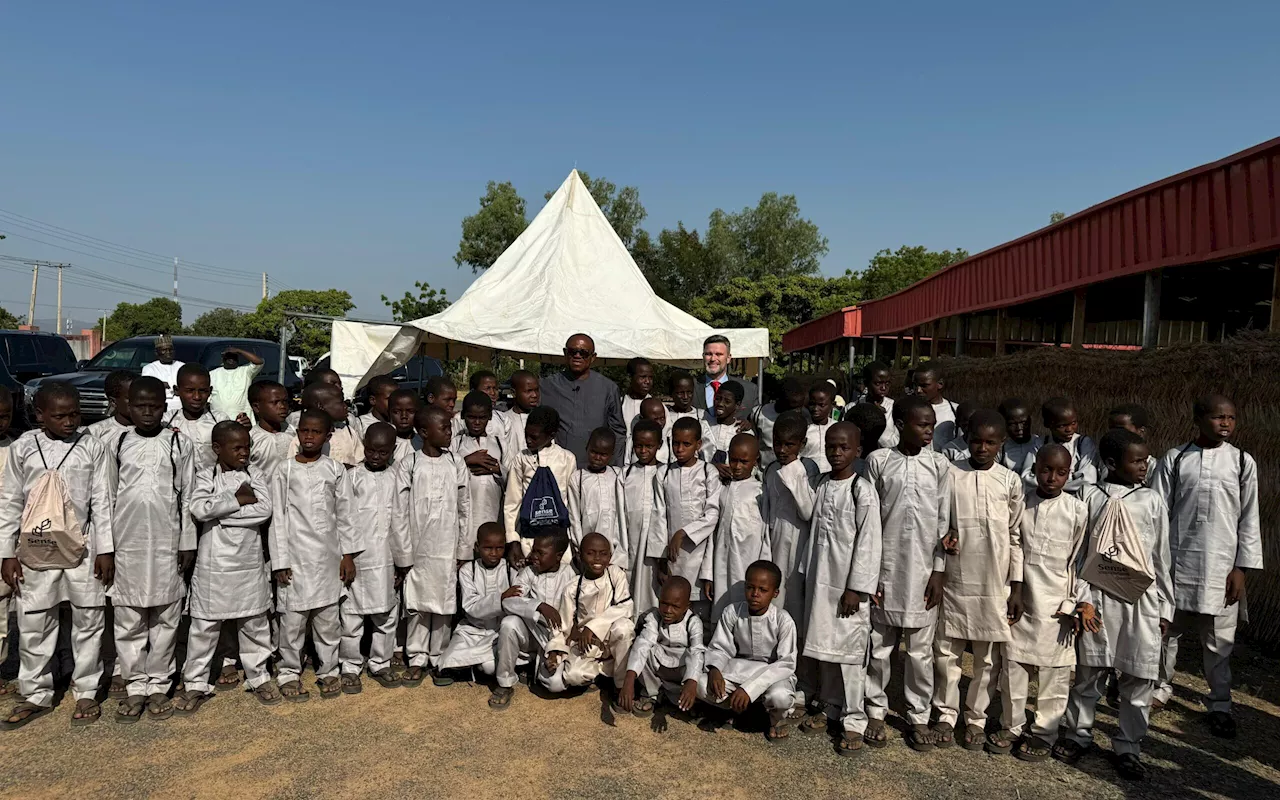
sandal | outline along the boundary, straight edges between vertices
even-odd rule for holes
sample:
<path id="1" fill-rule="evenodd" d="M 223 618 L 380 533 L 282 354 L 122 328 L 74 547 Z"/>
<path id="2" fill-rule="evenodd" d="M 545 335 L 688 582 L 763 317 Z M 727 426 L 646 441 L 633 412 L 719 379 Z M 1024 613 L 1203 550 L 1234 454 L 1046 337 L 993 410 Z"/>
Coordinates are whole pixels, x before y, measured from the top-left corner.
<path id="1" fill-rule="evenodd" d="M 340 695 L 343 691 L 342 684 L 338 676 L 331 676 L 317 679 L 316 684 L 320 692 L 321 699 L 331 699 Z"/>
<path id="2" fill-rule="evenodd" d="M 514 693 L 513 687 L 496 687 L 491 693 L 488 703 L 490 709 L 494 711 L 504 711 L 508 709 L 512 700 Z"/>
<path id="3" fill-rule="evenodd" d="M 174 712 L 174 708 L 172 703 L 165 693 L 157 692 L 151 694 L 146 701 L 146 708 L 148 718 L 155 721 L 161 721 L 166 720 L 172 717 Z"/>
<path id="4" fill-rule="evenodd" d="M 220 692 L 229 690 L 239 685 L 241 681 L 240 673 L 234 664 L 224 666 L 215 684 L 215 690 Z"/>
<path id="5" fill-rule="evenodd" d="M 770 742 L 775 742 L 789 738 L 789 730 L 784 721 L 778 724 L 770 726 L 766 733 L 766 740 Z"/>
<path id="6" fill-rule="evenodd" d="M 341 677 L 341 692 L 348 694 L 359 694 L 362 690 L 362 683 L 359 674 L 343 674 Z"/>
<path id="7" fill-rule="evenodd" d="M 937 746 L 936 732 L 931 730 L 927 725 L 913 725 L 906 738 L 906 742 L 910 748 L 918 752 L 928 752 L 934 750 Z"/>
<path id="8" fill-rule="evenodd" d="M 801 732 L 808 734 L 826 732 L 828 725 L 828 721 L 825 714 L 811 714 L 805 718 L 798 727 Z"/>
<path id="9" fill-rule="evenodd" d="M 1050 745 L 1038 737 L 1024 737 L 1013 752 L 1014 756 L 1020 760 L 1031 763 L 1040 763 L 1046 761 L 1050 756 L 1051 749 Z"/>
<path id="10" fill-rule="evenodd" d="M 194 715 L 206 701 L 212 698 L 212 694 L 196 690 L 182 690 L 175 694 L 173 703 L 174 713 L 178 716 L 185 717 Z"/>
<path id="11" fill-rule="evenodd" d="M 990 733 L 986 737 L 985 748 L 988 753 L 1000 755 L 1007 755 L 1012 751 L 1015 742 L 1015 738 L 1011 731 L 1005 729 Z"/>
<path id="12" fill-rule="evenodd" d="M 299 679 L 293 679 L 279 686 L 280 692 L 285 699 L 291 702 L 298 703 L 307 702 L 310 698 L 309 691 L 303 688 Z"/>
<path id="13" fill-rule="evenodd" d="M 838 755 L 848 757 L 857 755 L 864 749 L 865 741 L 864 737 L 846 732 L 837 743 L 837 751 Z"/>
<path id="14" fill-rule="evenodd" d="M 1132 781 L 1144 781 L 1147 775 L 1147 768 L 1141 761 L 1138 755 L 1133 753 L 1125 753 L 1117 757 L 1115 764 L 1117 772 L 1122 778 Z"/>
<path id="15" fill-rule="evenodd" d="M 12 708 L 7 718 L 0 722 L 0 729 L 7 730 L 17 730 L 30 722 L 51 712 L 53 706 L 39 706 L 23 700 Z"/>
<path id="16" fill-rule="evenodd" d="M 254 695 L 261 704 L 269 706 L 276 705 L 282 702 L 283 697 L 278 686 L 274 680 L 270 680 L 251 690 Z"/>
<path id="17" fill-rule="evenodd" d="M 982 727 L 975 725 L 967 725 L 965 729 L 962 745 L 966 750 L 973 751 L 982 751 L 986 743 L 986 735 L 985 731 Z"/>
<path id="18" fill-rule="evenodd" d="M 451 677 L 438 670 L 434 670 L 432 673 L 432 682 L 435 687 L 445 687 L 450 686 L 456 681 Z"/>
<path id="19" fill-rule="evenodd" d="M 87 698 L 76 701 L 71 720 L 72 727 L 85 727 L 93 724 L 97 722 L 101 715 L 101 710 L 100 706 L 96 700 L 90 698 Z"/>
<path id="20" fill-rule="evenodd" d="M 370 677 L 372 678 L 384 688 L 390 689 L 400 687 L 402 683 L 401 677 L 388 668 L 370 673 Z"/>
<path id="21" fill-rule="evenodd" d="M 0 682 L 0 697 L 5 696 L 12 695 L 17 693 L 17 680 L 9 680 L 11 681 Z"/>
<path id="22" fill-rule="evenodd" d="M 115 716 L 115 722 L 123 724 L 129 724 L 136 723 L 141 717 L 143 712 L 146 708 L 147 702 L 146 698 L 140 695 L 134 695 L 120 701 Z"/>
<path id="23" fill-rule="evenodd" d="M 402 679 L 402 684 L 407 687 L 415 688 L 421 685 L 425 677 L 425 671 L 423 667 L 417 666 L 409 666 L 403 674 Z"/>
<path id="24" fill-rule="evenodd" d="M 111 679 L 108 694 L 108 699 L 123 700 L 128 699 L 127 683 L 121 675 L 113 675 Z"/>
<path id="25" fill-rule="evenodd" d="M 933 743 L 937 748 L 942 749 L 950 748 L 955 744 L 954 737 L 954 728 L 951 724 L 938 722 L 930 729 L 933 737 Z"/>
<path id="26" fill-rule="evenodd" d="M 881 719 L 873 719 L 868 722 L 867 728 L 863 736 L 863 738 L 867 745 L 879 749 L 886 747 L 888 744 L 887 729 L 885 721 Z"/>
<path id="27" fill-rule="evenodd" d="M 1235 739 L 1237 731 L 1237 726 L 1233 717 L 1228 712 L 1213 712 L 1208 715 L 1207 721 L 1210 731 L 1214 736 L 1226 739 Z"/>
<path id="28" fill-rule="evenodd" d="M 1167 707 L 1167 702 L 1157 699 L 1152 699 L 1150 706 L 1150 714 L 1153 715 L 1162 711 Z"/>
<path id="29" fill-rule="evenodd" d="M 1083 746 L 1073 740 L 1060 738 L 1051 749 L 1051 754 L 1053 758 L 1067 765 L 1075 765 L 1088 751 L 1092 749 L 1093 745 Z"/>
<path id="30" fill-rule="evenodd" d="M 654 698 L 646 696 L 639 696 L 634 701 L 632 714 L 637 717 L 642 718 L 649 718 L 653 716 L 656 704 Z"/>

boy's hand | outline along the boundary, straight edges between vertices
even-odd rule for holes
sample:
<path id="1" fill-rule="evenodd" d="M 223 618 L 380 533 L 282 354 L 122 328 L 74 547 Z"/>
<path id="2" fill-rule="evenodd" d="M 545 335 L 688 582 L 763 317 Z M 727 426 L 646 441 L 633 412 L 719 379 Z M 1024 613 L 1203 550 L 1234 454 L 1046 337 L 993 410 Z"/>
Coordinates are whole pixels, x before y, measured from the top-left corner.
<path id="1" fill-rule="evenodd" d="M 628 671 L 625 676 L 623 685 L 619 691 L 618 702 L 619 707 L 626 713 L 632 713 L 634 706 L 636 673 L 633 671 Z"/>
<path id="2" fill-rule="evenodd" d="M 714 601 L 714 582 L 709 580 L 703 582 L 703 586 L 702 588 L 704 599 L 708 601 Z"/>
<path id="3" fill-rule="evenodd" d="M 870 598 L 873 606 L 880 607 L 883 605 L 884 597 L 884 588 L 883 584 L 879 584 L 875 594 Z"/>
<path id="4" fill-rule="evenodd" d="M 1081 627 L 1086 631 L 1090 633 L 1099 633 L 1102 629 L 1102 619 L 1097 613 L 1096 609 L 1091 603 L 1079 603 L 1077 607 L 1077 612 Z"/>
<path id="5" fill-rule="evenodd" d="M 754 427 L 749 418 L 739 418 L 734 423 L 738 433 L 753 431 Z"/>
<path id="6" fill-rule="evenodd" d="M 542 615 L 551 629 L 559 629 L 562 624 L 562 620 L 558 612 L 555 608 L 544 602 L 540 604 L 537 608 L 538 613 Z"/>
<path id="7" fill-rule="evenodd" d="M 945 582 L 945 573 L 936 571 L 931 574 L 925 589 L 924 598 L 926 610 L 930 610 L 937 606 L 941 601 Z"/>
<path id="8" fill-rule="evenodd" d="M 1162 618 L 1159 622 L 1160 630 L 1162 637 L 1167 636 L 1168 631 L 1171 625 L 1171 622 Z"/>
<path id="9" fill-rule="evenodd" d="M 670 569 L 669 562 L 664 558 L 658 560 L 654 566 L 654 572 L 659 588 L 662 587 L 670 576 Z"/>
<path id="10" fill-rule="evenodd" d="M 180 574 L 185 574 L 191 567 L 194 563 L 196 556 L 196 550 L 180 550 L 177 555 L 178 570 Z"/>
<path id="11" fill-rule="evenodd" d="M 292 573 L 291 568 L 273 571 L 273 576 L 279 585 L 286 586 L 291 585 Z"/>
<path id="12" fill-rule="evenodd" d="M 578 642 L 580 649 L 584 652 L 588 651 L 592 646 L 599 646 L 603 650 L 603 644 L 589 627 L 583 625 L 578 634 Z"/>
<path id="13" fill-rule="evenodd" d="M 96 557 L 94 567 L 94 576 L 107 588 L 111 587 L 114 582 L 114 576 L 115 570 L 113 554 L 104 554 Z"/>
<path id="14" fill-rule="evenodd" d="M 24 582 L 23 572 L 20 561 L 16 558 L 5 558 L 0 566 L 0 576 L 3 580 L 12 590 L 17 591 L 20 583 Z"/>
<path id="15" fill-rule="evenodd" d="M 487 450 L 478 450 L 464 457 L 464 461 L 472 475 L 481 476 L 485 475 L 498 474 L 500 470 L 500 466 L 496 459 L 489 455 Z"/>
<path id="16" fill-rule="evenodd" d="M 1025 610 L 1025 606 L 1022 593 L 1022 582 L 1011 583 L 1010 595 L 1007 604 L 1007 619 L 1010 626 L 1016 624 L 1022 617 Z"/>
<path id="17" fill-rule="evenodd" d="M 718 668 L 712 667 L 707 670 L 709 694 L 711 698 L 718 702 L 724 699 L 725 695 L 727 694 L 723 675 Z"/>
<path id="18" fill-rule="evenodd" d="M 745 712 L 751 704 L 751 700 L 748 694 L 743 688 L 739 687 L 732 694 L 730 698 L 730 707 L 736 713 L 740 714 Z"/>
<path id="19" fill-rule="evenodd" d="M 247 414 L 243 412 L 237 415 L 237 416 L 235 421 L 246 428 L 252 428 L 252 422 Z"/>
<path id="20" fill-rule="evenodd" d="M 248 482 L 244 482 L 237 490 L 235 494 L 235 498 L 241 507 L 257 504 L 258 500 L 256 494 Z"/>
<path id="21" fill-rule="evenodd" d="M 950 530 L 947 535 L 943 538 L 942 542 L 944 550 L 948 555 L 957 555 L 959 552 L 959 538 L 956 532 Z"/>
<path id="22" fill-rule="evenodd" d="M 667 548 L 666 557 L 669 562 L 673 563 L 677 561 L 686 535 L 684 530 L 680 529 L 671 535 Z"/>
<path id="23" fill-rule="evenodd" d="M 1244 597 L 1245 591 L 1245 578 L 1244 571 L 1237 567 L 1231 570 L 1228 575 L 1226 581 L 1225 605 L 1229 606 L 1234 605 Z"/>
<path id="24" fill-rule="evenodd" d="M 842 594 L 838 607 L 838 616 L 842 618 L 850 617 L 858 613 L 861 601 L 861 597 L 859 593 L 852 590 L 846 589 Z"/>
<path id="25" fill-rule="evenodd" d="M 412 568 L 404 567 L 394 567 L 394 588 L 398 590 L 402 587 L 404 579 Z"/>
<path id="26" fill-rule="evenodd" d="M 563 653 L 559 652 L 550 652 L 545 657 L 545 667 L 548 672 L 554 673 L 558 667 L 563 657 Z"/>
<path id="27" fill-rule="evenodd" d="M 677 704 L 680 710 L 687 712 L 692 708 L 696 699 L 697 681 L 693 679 L 689 679 L 684 682 Z"/>
<path id="28" fill-rule="evenodd" d="M 340 563 L 340 579 L 345 585 L 349 586 L 353 581 L 356 576 L 356 566 L 354 561 L 354 557 L 350 554 L 344 554 Z"/>
<path id="29" fill-rule="evenodd" d="M 732 478 L 727 464 L 716 464 L 714 465 L 719 475 L 719 477 L 722 483 L 726 485 L 732 482 Z"/>
<path id="30" fill-rule="evenodd" d="M 514 569 L 519 569 L 525 566 L 525 558 L 519 541 L 515 541 L 507 544 L 506 551 L 506 557 L 509 565 Z"/>
<path id="31" fill-rule="evenodd" d="M 521 596 L 522 592 L 522 587 L 518 585 L 514 585 L 509 587 L 502 593 L 501 598 L 503 600 Z"/>

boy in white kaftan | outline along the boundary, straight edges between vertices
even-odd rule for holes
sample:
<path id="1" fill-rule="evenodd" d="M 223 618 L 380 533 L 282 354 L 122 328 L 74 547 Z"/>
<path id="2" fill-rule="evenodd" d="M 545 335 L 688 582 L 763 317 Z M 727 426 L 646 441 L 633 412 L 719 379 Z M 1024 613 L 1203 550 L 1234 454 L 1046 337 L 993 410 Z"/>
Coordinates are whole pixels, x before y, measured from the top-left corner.
<path id="1" fill-rule="evenodd" d="M 646 420 L 641 420 L 631 440 L 634 457 L 622 471 L 622 520 L 628 558 L 627 570 L 631 581 L 634 608 L 637 619 L 657 604 L 658 590 L 654 574 L 656 559 L 648 555 L 647 550 L 651 526 L 655 521 L 652 513 L 655 502 L 655 481 L 660 469 L 657 459 L 657 452 L 662 440 L 661 429 L 655 424 Z"/>
<path id="2" fill-rule="evenodd" d="M 672 435 L 677 461 L 660 467 L 655 478 L 654 501 L 646 554 L 658 562 L 658 567 L 669 574 L 682 576 L 696 588 L 702 571 L 702 564 L 718 521 L 722 485 L 717 469 L 696 457 L 697 440 L 691 430 L 678 424 Z M 709 603 L 694 601 L 695 612 L 704 617 L 709 611 Z M 678 539 L 675 561 L 671 561 L 672 542 Z M 686 427 L 692 420 L 686 420 L 682 422 Z M 685 453 L 685 461 L 678 460 Z"/>
<path id="3" fill-rule="evenodd" d="M 632 603 L 628 578 L 622 569 L 609 563 L 611 555 L 607 540 L 601 534 L 587 534 L 580 549 L 582 572 L 565 590 L 558 609 L 562 624 L 554 632 L 545 649 L 546 658 L 537 678 L 550 692 L 557 693 L 589 684 L 602 674 L 613 678 L 616 686 L 621 687 L 625 678 L 628 655 L 635 633 Z"/>
<path id="4" fill-rule="evenodd" d="M 576 470 L 567 489 L 571 545 L 575 551 L 579 549 L 584 536 L 591 532 L 599 533 L 609 541 L 615 561 L 624 568 L 630 563 L 627 537 L 624 532 L 622 469 L 609 465 L 616 448 L 616 435 L 605 427 L 592 431 L 587 444 L 588 466 Z"/>
<path id="5" fill-rule="evenodd" d="M 516 668 L 520 658 L 540 659 L 555 630 L 562 623 L 557 610 L 565 593 L 577 576 L 563 557 L 568 550 L 567 532 L 548 528 L 549 532 L 533 536 L 527 565 L 516 576 L 502 603 L 503 616 L 499 626 L 496 673 L 496 687 L 489 700 L 489 707 L 499 712 L 509 707 L 514 686 L 517 682 Z"/>
<path id="6" fill-rule="evenodd" d="M 1226 441 L 1235 432 L 1235 406 L 1225 397 L 1214 397 L 1197 404 L 1195 417 L 1200 433 L 1195 441 L 1169 451 L 1161 461 L 1150 484 L 1170 508 L 1169 536 L 1172 562 L 1175 614 L 1165 640 L 1165 651 L 1156 701 L 1166 704 L 1172 695 L 1171 681 L 1181 636 L 1188 631 L 1199 636 L 1203 650 L 1204 673 L 1210 688 L 1206 702 L 1215 734 L 1231 737 L 1235 725 L 1228 715 L 1231 708 L 1231 681 L 1230 660 L 1239 619 L 1247 619 L 1243 588 L 1244 571 L 1263 569 L 1258 496 L 1258 467 L 1253 457 Z"/>
<path id="7" fill-rule="evenodd" d="M 641 618 L 639 630 L 629 654 L 627 668 L 627 681 L 640 684 L 637 715 L 646 716 L 661 691 L 672 704 L 679 704 L 685 686 L 692 680 L 696 699 L 696 683 L 703 673 L 705 649 L 701 619 L 689 611 L 689 594 L 691 590 L 687 582 L 673 577 L 663 587 L 661 605 L 646 612 Z M 624 682 L 622 697 L 628 697 L 627 687 Z"/>
<path id="8" fill-rule="evenodd" d="M 449 643 L 440 659 L 440 669 L 445 670 L 473 667 L 484 675 L 494 675 L 496 668 L 496 648 L 503 611 L 502 607 L 503 595 L 512 585 L 513 571 L 503 556 L 505 551 L 505 533 L 498 523 L 487 523 L 478 532 L 476 544 L 477 557 L 459 569 L 458 574 L 461 602 L 462 619 L 455 628 Z"/>
<path id="9" fill-rule="evenodd" d="M 517 451 L 511 448 L 511 439 L 504 434 L 498 435 L 489 433 L 494 412 L 489 397 L 481 392 L 471 392 L 464 399 L 462 406 L 463 428 L 454 435 L 451 451 L 464 462 L 474 454 L 484 451 L 492 462 L 486 459 L 481 466 L 483 474 L 476 474 L 468 465 L 468 482 L 470 494 L 467 519 L 463 521 L 463 529 L 471 541 L 482 524 L 502 521 L 505 488 L 509 466 Z"/>
<path id="10" fill-rule="evenodd" d="M 758 560 L 770 560 L 772 555 L 764 512 L 763 484 L 754 476 L 759 456 L 758 443 L 753 435 L 741 433 L 741 438 L 732 439 L 727 451 L 727 468 L 731 481 L 721 491 L 719 513 L 712 546 L 707 550 L 702 576 L 712 590 L 706 595 L 713 602 L 710 619 L 713 624 L 728 605 L 745 601 L 745 574 L 748 566 Z"/>

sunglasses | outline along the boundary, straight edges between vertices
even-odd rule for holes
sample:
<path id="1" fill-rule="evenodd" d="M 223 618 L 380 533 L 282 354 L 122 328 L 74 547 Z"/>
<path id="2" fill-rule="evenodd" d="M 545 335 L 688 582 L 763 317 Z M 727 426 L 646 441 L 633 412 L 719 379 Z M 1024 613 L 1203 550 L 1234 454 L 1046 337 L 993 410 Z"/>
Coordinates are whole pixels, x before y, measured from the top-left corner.
<path id="1" fill-rule="evenodd" d="M 569 357 L 577 356 L 584 358 L 594 355 L 593 351 L 580 348 L 564 348 L 564 354 Z"/>

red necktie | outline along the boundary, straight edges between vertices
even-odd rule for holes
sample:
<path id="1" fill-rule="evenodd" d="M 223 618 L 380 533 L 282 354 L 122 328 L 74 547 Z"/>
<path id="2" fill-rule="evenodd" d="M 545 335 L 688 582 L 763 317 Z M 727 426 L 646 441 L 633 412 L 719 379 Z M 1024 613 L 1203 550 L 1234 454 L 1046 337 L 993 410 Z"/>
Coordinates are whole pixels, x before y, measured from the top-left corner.
<path id="1" fill-rule="evenodd" d="M 711 384 L 713 390 L 713 394 L 718 391 L 721 385 L 722 381 L 720 380 L 714 380 Z"/>

